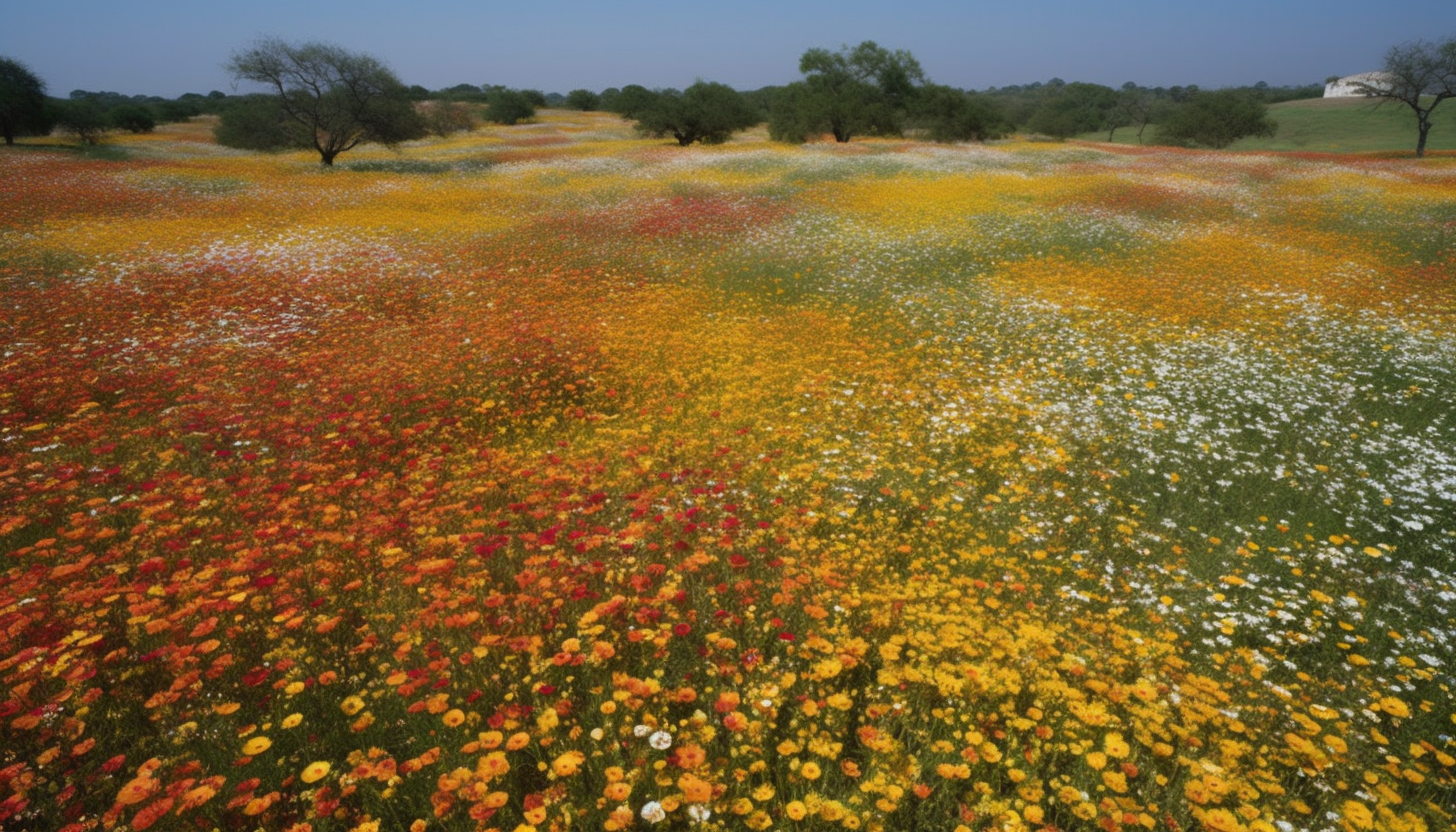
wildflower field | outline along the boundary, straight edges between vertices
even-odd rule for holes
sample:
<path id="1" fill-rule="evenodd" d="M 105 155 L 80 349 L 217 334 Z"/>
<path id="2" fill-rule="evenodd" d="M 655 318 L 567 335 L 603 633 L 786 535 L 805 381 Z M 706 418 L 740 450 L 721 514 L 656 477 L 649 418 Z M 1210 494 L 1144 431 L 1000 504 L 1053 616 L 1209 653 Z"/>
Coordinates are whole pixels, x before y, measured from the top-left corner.
<path id="1" fill-rule="evenodd" d="M 1024 143 L 949 147 L 888 140 L 788 147 L 749 137 L 712 149 L 637 139 L 611 115 L 547 113 L 539 123 L 344 155 L 331 171 L 306 154 L 264 157 L 219 149 L 201 122 L 119 140 L 109 159 L 32 146 L 0 154 L 0 828 L 7 830 L 1017 830 L 1449 830 L 1456 821 L 1456 160 L 1220 153 Z"/>

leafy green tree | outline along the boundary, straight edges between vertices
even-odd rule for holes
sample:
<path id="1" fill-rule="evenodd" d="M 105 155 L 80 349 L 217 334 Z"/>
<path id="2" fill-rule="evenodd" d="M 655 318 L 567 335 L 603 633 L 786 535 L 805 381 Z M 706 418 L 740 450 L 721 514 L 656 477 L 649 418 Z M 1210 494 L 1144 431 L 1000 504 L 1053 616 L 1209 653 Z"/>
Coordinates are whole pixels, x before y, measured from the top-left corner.
<path id="1" fill-rule="evenodd" d="M 486 92 L 478 85 L 463 83 L 439 90 L 435 97 L 448 100 L 454 100 L 484 102 L 487 98 Z"/>
<path id="2" fill-rule="evenodd" d="M 927 84 L 921 87 L 910 119 L 913 126 L 923 130 L 929 139 L 940 142 L 980 141 L 1005 135 L 1007 127 L 999 106 L 989 97 L 937 84 Z"/>
<path id="3" fill-rule="evenodd" d="M 1027 122 L 1028 128 L 1037 133 L 1060 138 L 1066 138 L 1077 134 L 1107 129 L 1116 116 L 1117 94 L 1113 89 L 1101 85 L 1079 82 L 1061 84 L 1043 99 Z"/>
<path id="4" fill-rule="evenodd" d="M 580 111 L 594 111 L 601 108 L 601 97 L 589 90 L 583 89 L 570 90 L 566 97 L 565 102 L 567 108 Z"/>
<path id="5" fill-rule="evenodd" d="M 1386 52 L 1382 78 L 1378 81 L 1358 84 L 1367 94 L 1382 99 L 1382 103 L 1393 102 L 1410 107 L 1416 116 L 1418 131 L 1416 157 L 1423 157 L 1432 122 L 1432 113 L 1443 100 L 1456 96 L 1456 35 L 1435 43 L 1419 39 L 1392 47 Z"/>
<path id="6" fill-rule="evenodd" d="M 639 113 L 637 129 L 645 134 L 658 137 L 672 135 L 681 147 L 695 143 L 718 144 L 727 141 L 733 133 L 753 126 L 760 121 L 758 113 L 742 95 L 727 85 L 699 80 L 681 93 L 666 91 L 657 94 L 654 102 Z"/>
<path id="7" fill-rule="evenodd" d="M 0 56 L 0 130 L 6 145 L 13 145 L 17 136 L 49 133 L 52 123 L 47 113 L 44 82 L 22 63 L 11 58 Z"/>
<path id="8" fill-rule="evenodd" d="M 449 100 L 428 101 L 419 105 L 429 132 L 442 138 L 460 132 L 467 132 L 475 128 L 476 122 L 475 114 L 471 105 L 463 101 Z"/>
<path id="9" fill-rule="evenodd" d="M 106 110 L 94 99 L 87 97 L 78 97 L 62 101 L 55 102 L 54 115 L 55 124 L 64 131 L 73 135 L 83 144 L 93 146 L 101 143 L 113 127 L 112 121 L 108 118 Z"/>
<path id="10" fill-rule="evenodd" d="M 649 107 L 655 103 L 656 96 L 653 92 L 638 84 L 629 84 L 608 98 L 609 105 L 604 105 L 606 109 L 628 119 L 635 120 Z"/>
<path id="11" fill-rule="evenodd" d="M 903 119 L 925 77 L 917 60 L 906 50 L 889 51 L 869 40 L 851 49 L 846 46 L 833 53 L 821 48 L 810 49 L 801 56 L 799 68 L 805 80 L 789 85 L 774 103 L 770 126 L 770 135 L 785 140 L 799 140 L 815 133 L 830 132 L 837 142 L 846 142 L 856 135 L 900 135 L 903 130 Z"/>
<path id="12" fill-rule="evenodd" d="M 268 86 L 281 114 L 284 145 L 317 150 L 324 166 L 332 165 L 336 156 L 368 141 L 390 146 L 425 135 L 425 122 L 414 107 L 408 88 L 379 60 L 366 54 L 353 53 L 334 45 L 312 42 L 296 45 L 274 38 L 265 38 L 232 57 L 226 66 L 234 77 Z M 219 142 L 236 137 L 237 129 L 220 131 Z M 280 135 L 272 130 L 259 140 L 276 140 Z"/>
<path id="13" fill-rule="evenodd" d="M 1125 126 L 1136 126 L 1139 144 L 1146 127 L 1150 122 L 1156 109 L 1157 98 L 1153 90 L 1139 86 L 1132 82 L 1127 82 L 1118 90 L 1116 102 L 1107 123 L 1108 133 L 1108 142 L 1112 142 L 1116 129 Z"/>
<path id="14" fill-rule="evenodd" d="M 239 149 L 269 152 L 285 150 L 296 146 L 295 132 L 277 97 L 264 94 L 253 94 L 232 99 L 221 109 L 219 122 L 214 131 L 214 139 L 223 146 Z"/>
<path id="15" fill-rule="evenodd" d="M 1211 92 L 1196 92 L 1174 109 L 1160 125 L 1159 138 L 1163 143 L 1186 146 L 1201 145 L 1221 149 L 1246 136 L 1273 136 L 1278 125 L 1267 116 L 1267 106 L 1246 93 L 1236 90 L 1219 90 Z"/>
<path id="16" fill-rule="evenodd" d="M 497 87 L 491 89 L 487 98 L 487 105 L 484 116 L 487 121 L 505 125 L 512 125 L 535 117 L 536 107 L 528 92 Z"/>
<path id="17" fill-rule="evenodd" d="M 145 106 L 133 104 L 129 104 L 113 108 L 107 112 L 108 119 L 118 128 L 137 134 L 154 132 L 157 121 L 151 109 Z"/>

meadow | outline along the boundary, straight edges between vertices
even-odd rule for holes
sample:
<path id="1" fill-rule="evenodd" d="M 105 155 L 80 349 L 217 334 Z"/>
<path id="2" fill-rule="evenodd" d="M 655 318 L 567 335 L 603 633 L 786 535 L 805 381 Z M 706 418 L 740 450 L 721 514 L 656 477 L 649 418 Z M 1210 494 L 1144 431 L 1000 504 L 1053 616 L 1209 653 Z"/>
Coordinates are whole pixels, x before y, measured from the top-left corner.
<path id="1" fill-rule="evenodd" d="M 546 112 L 536 123 L 347 154 L 329 171 L 308 154 L 259 156 L 218 148 L 201 122 L 119 139 L 100 157 L 37 144 L 0 154 L 0 830 L 328 830 L 337 831 L 648 829 L 1436 832 L 1452 828 L 1456 791 L 1456 327 L 1456 159 L 1215 152 L 1015 142 L 959 147 L 879 140 L 787 147 L 750 135 L 713 149 L 642 140 L 611 115 Z"/>
<path id="2" fill-rule="evenodd" d="M 1417 138 L 1416 116 L 1408 106 L 1393 102 L 1380 103 L 1369 99 L 1344 97 L 1294 100 L 1269 105 L 1268 116 L 1278 124 L 1275 135 L 1268 137 L 1247 137 L 1236 141 L 1229 149 L 1237 151 L 1286 151 L 1332 153 L 1384 153 L 1404 155 L 1413 154 Z M 1446 106 L 1434 111 L 1427 147 L 1428 152 L 1456 151 L 1456 110 Z M 1138 145 L 1137 127 L 1122 127 L 1114 131 L 1114 143 Z M 1108 135 L 1104 132 L 1079 135 L 1082 140 L 1105 142 Z M 1147 144 L 1155 144 L 1156 126 L 1148 126 L 1142 137 Z"/>

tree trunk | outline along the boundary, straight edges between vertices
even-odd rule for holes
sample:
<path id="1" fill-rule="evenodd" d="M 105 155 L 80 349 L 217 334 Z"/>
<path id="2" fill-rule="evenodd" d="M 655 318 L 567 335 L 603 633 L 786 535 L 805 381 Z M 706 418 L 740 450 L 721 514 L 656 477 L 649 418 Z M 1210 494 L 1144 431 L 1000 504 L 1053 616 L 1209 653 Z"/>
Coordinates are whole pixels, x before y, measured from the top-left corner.
<path id="1" fill-rule="evenodd" d="M 1418 113 L 1418 141 L 1416 149 L 1416 155 L 1418 159 L 1423 157 L 1429 131 L 1431 127 L 1431 123 L 1429 117 L 1429 111 L 1422 113 Z"/>
<path id="2" fill-rule="evenodd" d="M 325 166 L 332 166 L 337 152 L 325 151 L 320 151 L 321 155 L 321 163 Z"/>

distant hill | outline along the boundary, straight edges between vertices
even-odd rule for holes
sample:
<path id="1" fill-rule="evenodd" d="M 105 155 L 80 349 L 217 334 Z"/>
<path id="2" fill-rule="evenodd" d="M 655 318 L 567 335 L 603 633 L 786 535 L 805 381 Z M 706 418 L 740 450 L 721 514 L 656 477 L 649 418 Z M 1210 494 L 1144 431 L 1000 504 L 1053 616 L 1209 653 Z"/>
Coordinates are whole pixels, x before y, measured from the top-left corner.
<path id="1" fill-rule="evenodd" d="M 1232 145 L 1230 150 L 1258 150 L 1340 152 L 1414 151 L 1417 136 L 1415 116 L 1407 106 L 1390 103 L 1377 107 L 1377 100 L 1362 98 L 1320 98 L 1286 102 L 1269 106 L 1269 116 L 1279 123 L 1275 137 L 1243 139 Z M 1456 151 L 1456 102 L 1447 102 L 1436 110 L 1434 123 L 1427 144 L 1427 151 Z M 1116 143 L 1136 144 L 1135 129 L 1119 128 L 1114 137 Z M 1092 141 L 1105 141 L 1106 133 L 1081 135 L 1077 138 Z M 1151 143 L 1156 126 L 1149 126 L 1143 135 Z"/>

